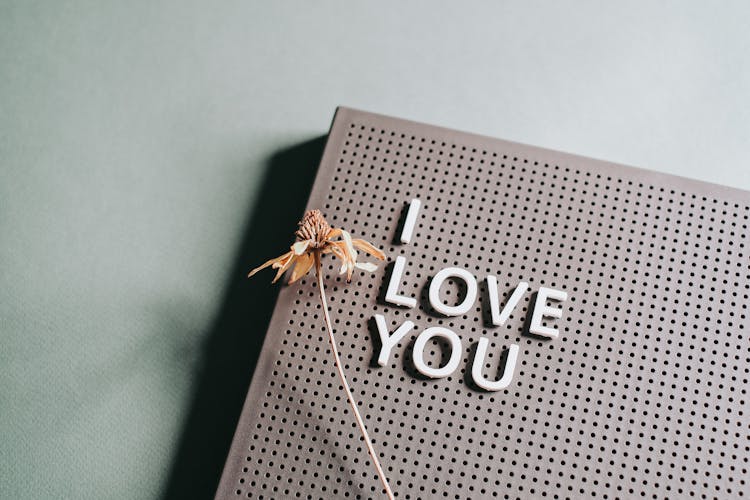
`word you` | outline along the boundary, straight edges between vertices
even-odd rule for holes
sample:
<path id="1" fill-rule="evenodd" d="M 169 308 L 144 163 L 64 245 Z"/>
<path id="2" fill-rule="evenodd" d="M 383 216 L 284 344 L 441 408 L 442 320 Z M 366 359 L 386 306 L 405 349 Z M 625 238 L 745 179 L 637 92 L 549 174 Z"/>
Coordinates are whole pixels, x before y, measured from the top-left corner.
<path id="1" fill-rule="evenodd" d="M 430 378 L 444 378 L 455 372 L 460 362 L 463 350 L 461 340 L 455 332 L 442 326 L 435 326 L 423 330 L 415 340 L 412 357 L 416 369 L 423 375 Z M 430 282 L 428 295 L 430 306 L 445 317 L 461 316 L 471 310 L 477 300 L 478 284 L 475 276 L 465 269 L 448 267 L 439 271 Z M 507 388 L 511 383 L 520 347 L 516 344 L 510 345 L 502 376 L 497 380 L 488 379 L 482 372 L 489 343 L 487 337 L 481 337 L 478 342 L 471 370 L 472 379 L 477 386 L 488 391 L 497 391 Z M 568 297 L 566 292 L 540 286 L 529 323 L 529 332 L 541 337 L 554 338 L 559 337 L 559 330 L 543 325 L 544 318 L 562 319 L 562 308 L 549 306 L 549 301 L 564 302 Z M 492 326 L 503 326 L 530 287 L 527 282 L 519 282 L 502 310 L 500 306 L 497 278 L 493 275 L 487 275 L 486 282 L 488 288 Z M 415 328 L 415 324 L 407 319 L 391 333 L 383 315 L 375 314 L 375 320 L 381 343 L 380 351 L 377 361 L 380 366 L 386 366 L 393 348 Z M 397 255 L 386 291 L 385 302 L 409 308 L 417 307 L 417 300 L 413 297 L 401 295 L 398 289 L 408 261 L 402 256 Z M 433 339 L 440 339 L 446 342 L 450 349 L 450 357 L 444 366 L 434 367 L 427 364 L 424 358 L 425 347 Z M 440 287 L 449 279 L 461 281 L 467 291 L 458 305 L 448 305 L 440 299 Z M 402 243 L 410 243 L 421 204 L 417 198 L 410 203 L 400 239 Z"/>

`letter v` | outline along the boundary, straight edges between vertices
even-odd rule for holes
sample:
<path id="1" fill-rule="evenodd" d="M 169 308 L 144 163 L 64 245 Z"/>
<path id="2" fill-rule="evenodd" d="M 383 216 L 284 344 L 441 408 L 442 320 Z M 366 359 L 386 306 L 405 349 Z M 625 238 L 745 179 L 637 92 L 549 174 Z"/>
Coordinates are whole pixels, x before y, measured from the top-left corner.
<path id="1" fill-rule="evenodd" d="M 529 286 L 528 282 L 520 282 L 516 288 L 501 312 L 499 310 L 498 287 L 495 275 L 488 275 L 486 279 L 487 283 L 489 297 L 492 322 L 493 326 L 501 326 L 505 323 L 525 292 L 528 290 Z"/>

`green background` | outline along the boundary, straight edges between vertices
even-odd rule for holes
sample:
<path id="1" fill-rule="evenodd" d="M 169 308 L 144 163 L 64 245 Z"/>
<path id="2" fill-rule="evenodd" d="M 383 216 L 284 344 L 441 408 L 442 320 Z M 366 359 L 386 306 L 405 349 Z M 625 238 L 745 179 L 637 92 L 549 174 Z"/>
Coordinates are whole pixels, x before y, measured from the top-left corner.
<path id="1" fill-rule="evenodd" d="M 263 277 L 249 283 L 243 272 L 287 247 L 311 182 L 326 130 L 339 104 L 750 189 L 750 42 L 748 2 L 652 2 L 602 5 L 598 2 L 513 3 L 353 2 L 0 2 L 0 498 L 206 498 L 214 491 L 276 292 Z"/>

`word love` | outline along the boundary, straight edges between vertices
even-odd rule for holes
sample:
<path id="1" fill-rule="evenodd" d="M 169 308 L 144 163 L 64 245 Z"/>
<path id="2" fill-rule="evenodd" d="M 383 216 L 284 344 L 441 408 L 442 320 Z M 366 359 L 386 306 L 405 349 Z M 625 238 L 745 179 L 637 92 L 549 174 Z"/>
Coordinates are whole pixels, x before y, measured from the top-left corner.
<path id="1" fill-rule="evenodd" d="M 421 332 L 415 341 L 412 356 L 415 367 L 422 374 L 431 378 L 440 378 L 449 376 L 457 369 L 463 350 L 459 336 L 448 328 L 437 326 L 428 328 Z M 430 283 L 428 296 L 431 307 L 440 314 L 448 317 L 461 316 L 471 310 L 477 299 L 478 286 L 476 278 L 464 268 L 448 267 L 438 272 Z M 529 332 L 542 337 L 555 338 L 559 336 L 559 330 L 542 325 L 544 318 L 561 319 L 562 309 L 548 305 L 549 300 L 562 302 L 568 299 L 566 292 L 540 286 L 529 323 Z M 489 391 L 498 391 L 508 387 L 512 379 L 519 351 L 518 345 L 511 344 L 503 372 L 499 380 L 488 380 L 482 373 L 489 341 L 485 336 L 479 339 L 471 371 L 472 377 L 477 386 Z M 489 274 L 486 278 L 489 297 L 492 325 L 503 326 L 529 288 L 527 281 L 519 283 L 502 309 L 500 305 L 497 280 L 495 276 Z M 378 364 L 384 367 L 388 362 L 391 350 L 416 326 L 410 320 L 405 321 L 391 334 L 383 316 L 376 313 L 375 318 L 381 342 Z M 398 290 L 407 263 L 403 256 L 397 256 L 386 292 L 385 301 L 394 304 L 411 308 L 418 306 L 415 298 L 401 295 Z M 448 363 L 441 367 L 431 367 L 424 361 L 424 349 L 431 339 L 441 339 L 447 342 L 451 350 Z M 440 299 L 440 290 L 444 282 L 449 279 L 463 281 L 466 293 L 458 305 L 448 305 Z"/>
<path id="2" fill-rule="evenodd" d="M 476 300 L 478 287 L 475 277 L 464 269 L 450 267 L 440 270 L 431 281 L 428 294 L 430 304 L 434 310 L 446 316 L 459 316 L 468 312 L 473 306 Z M 555 338 L 559 335 L 558 330 L 543 326 L 542 321 L 543 317 L 562 318 L 562 313 L 561 309 L 549 307 L 546 303 L 547 298 L 562 301 L 566 301 L 568 293 L 540 286 L 529 329 L 530 332 L 544 337 Z M 519 283 L 502 311 L 499 310 L 498 288 L 496 277 L 489 274 L 486 279 L 490 301 L 492 322 L 494 326 L 502 326 L 506 322 L 513 310 L 529 287 L 529 283 L 523 282 Z M 417 303 L 416 298 L 399 295 L 398 286 L 402 279 L 407 260 L 402 256 L 398 256 L 395 261 L 393 271 L 386 292 L 385 301 L 394 304 L 412 308 L 416 307 Z M 439 297 L 439 291 L 443 283 L 450 278 L 458 279 L 463 281 L 467 291 L 463 301 L 458 305 L 450 306 L 442 302 Z"/>

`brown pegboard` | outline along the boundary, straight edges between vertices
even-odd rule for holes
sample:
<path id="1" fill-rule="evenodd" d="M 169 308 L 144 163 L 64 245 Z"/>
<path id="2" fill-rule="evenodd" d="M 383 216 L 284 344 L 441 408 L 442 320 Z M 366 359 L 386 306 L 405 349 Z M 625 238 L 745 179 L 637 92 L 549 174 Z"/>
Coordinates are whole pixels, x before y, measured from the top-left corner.
<path id="1" fill-rule="evenodd" d="M 327 261 L 327 290 L 344 369 L 397 498 L 748 497 L 749 422 L 747 393 L 750 350 L 746 328 L 750 273 L 747 246 L 750 193 L 682 178 L 343 108 L 338 108 L 308 207 L 321 209 L 332 225 L 345 228 L 385 249 L 391 262 L 401 254 L 408 263 L 400 292 L 418 298 L 419 307 L 408 309 L 383 302 L 392 264 L 372 274 L 358 272 L 350 285 L 344 283 L 332 258 Z M 281 291 L 217 493 L 217 498 L 380 498 L 381 488 L 337 378 L 312 275 Z M 441 324 L 460 335 L 464 352 L 458 371 L 445 379 L 426 379 L 415 372 L 410 355 L 415 337 L 425 328 Z M 478 278 L 480 293 L 475 307 L 462 317 L 444 318 L 430 309 L 426 299 L 429 278 L 448 265 L 467 269 Z M 528 335 L 525 325 L 534 295 L 541 285 L 567 291 L 558 339 Z M 486 392 L 473 385 L 470 375 L 474 346 L 482 335 L 490 340 L 485 374 L 498 374 L 504 351 L 513 343 L 521 347 L 513 379 L 506 391 Z M 490 325 L 485 275 L 497 275 L 502 303 L 521 280 L 531 287 L 503 327 Z M 396 346 L 386 367 L 376 365 L 379 346 L 374 314 L 383 314 L 392 330 L 408 318 L 417 328 Z M 407 203 L 415 197 L 423 203 L 409 244 L 398 242 Z M 426 352 L 439 364 L 442 350 L 436 343 Z"/>

